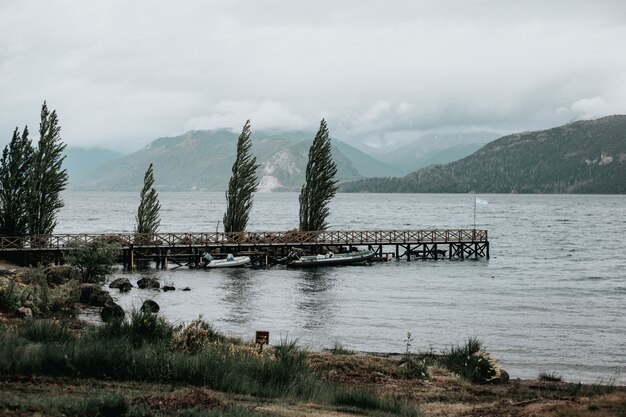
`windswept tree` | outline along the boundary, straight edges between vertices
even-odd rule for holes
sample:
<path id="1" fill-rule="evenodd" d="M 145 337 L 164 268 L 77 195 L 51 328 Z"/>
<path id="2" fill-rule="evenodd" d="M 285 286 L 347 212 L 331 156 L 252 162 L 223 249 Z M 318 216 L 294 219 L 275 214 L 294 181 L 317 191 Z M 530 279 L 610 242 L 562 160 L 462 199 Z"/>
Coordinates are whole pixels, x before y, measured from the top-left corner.
<path id="1" fill-rule="evenodd" d="M 238 139 L 237 148 L 236 159 L 232 167 L 232 173 L 226 194 L 227 208 L 223 221 L 225 232 L 243 232 L 247 225 L 253 202 L 253 195 L 258 186 L 256 171 L 259 166 L 256 162 L 256 158 L 250 152 L 252 144 L 250 138 L 250 120 L 247 120 Z"/>
<path id="2" fill-rule="evenodd" d="M 52 233 L 57 223 L 56 217 L 58 212 L 64 205 L 61 195 L 67 184 L 68 178 L 66 170 L 61 168 L 65 157 L 64 152 L 66 145 L 61 142 L 60 133 L 61 129 L 59 125 L 56 110 L 50 112 L 45 101 L 42 106 L 39 131 L 40 137 L 32 158 L 32 163 L 30 167 L 27 206 L 28 214 L 27 218 L 29 235 L 47 235 Z"/>
<path id="3" fill-rule="evenodd" d="M 144 184 L 140 196 L 140 203 L 137 211 L 135 232 L 138 234 L 146 234 L 148 235 L 157 233 L 160 223 L 160 204 L 158 200 L 158 195 L 154 187 L 154 182 L 153 165 L 151 162 L 144 176 Z"/>
<path id="4" fill-rule="evenodd" d="M 26 126 L 20 136 L 18 128 L 15 129 L 11 142 L 4 148 L 0 162 L 0 234 L 12 236 L 23 236 L 28 234 L 27 209 L 29 177 L 29 172 L 33 155 L 33 147 L 28 135 L 28 130 Z"/>
<path id="5" fill-rule="evenodd" d="M 310 231 L 325 230 L 327 226 L 326 220 L 329 214 L 329 203 L 336 193 L 337 188 L 335 177 L 337 170 L 336 165 L 333 161 L 329 133 L 326 122 L 323 118 L 310 150 L 306 170 L 306 178 L 299 197 L 300 207 L 299 219 L 301 231 Z"/>

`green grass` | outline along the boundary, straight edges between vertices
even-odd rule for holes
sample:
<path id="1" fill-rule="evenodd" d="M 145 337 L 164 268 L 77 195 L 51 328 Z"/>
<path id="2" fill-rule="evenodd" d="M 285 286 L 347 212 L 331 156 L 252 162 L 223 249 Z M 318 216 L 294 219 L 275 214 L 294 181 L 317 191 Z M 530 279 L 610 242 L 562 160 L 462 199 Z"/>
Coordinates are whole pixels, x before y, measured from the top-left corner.
<path id="1" fill-rule="evenodd" d="M 65 343 L 75 341 L 75 335 L 68 327 L 66 323 L 50 321 L 48 320 L 37 320 L 29 319 L 20 323 L 20 324 L 17 328 L 17 332 L 20 337 L 31 342 L 42 343 Z"/>
<path id="2" fill-rule="evenodd" d="M 192 352 L 182 349 L 176 342 L 185 328 L 174 328 L 157 314 L 133 312 L 128 320 L 115 320 L 105 324 L 88 328 L 79 336 L 68 336 L 68 328 L 50 321 L 27 321 L 17 328 L 0 330 L 0 374 L 33 376 L 42 375 L 57 377 L 88 378 L 183 384 L 200 386 L 227 393 L 244 394 L 266 398 L 282 398 L 321 402 L 370 410 L 416 415 L 415 409 L 395 399 L 381 398 L 369 392 L 357 391 L 323 381 L 310 369 L 306 352 L 298 347 L 297 341 L 282 341 L 280 345 L 265 350 L 222 342 L 211 333 L 205 342 L 193 348 Z M 194 329 L 202 330 L 199 334 L 208 334 L 213 330 L 196 325 Z"/>

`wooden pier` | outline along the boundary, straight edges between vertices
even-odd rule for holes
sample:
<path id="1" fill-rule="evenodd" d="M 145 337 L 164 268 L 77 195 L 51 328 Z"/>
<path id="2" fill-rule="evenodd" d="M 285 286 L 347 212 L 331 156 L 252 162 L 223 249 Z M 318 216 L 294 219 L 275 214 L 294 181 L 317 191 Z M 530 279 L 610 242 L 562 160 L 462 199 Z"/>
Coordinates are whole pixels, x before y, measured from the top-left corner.
<path id="1" fill-rule="evenodd" d="M 127 269 L 132 270 L 138 262 L 154 261 L 158 268 L 167 268 L 169 263 L 184 265 L 199 261 L 202 254 L 209 252 L 214 256 L 230 254 L 250 256 L 258 262 L 265 263 L 285 256 L 294 249 L 301 249 L 315 254 L 325 250 L 352 250 L 359 247 L 375 250 L 377 260 L 402 259 L 410 260 L 443 259 L 455 260 L 489 258 L 488 230 L 464 229 L 436 230 L 381 230 L 359 231 L 325 231 L 303 232 L 295 230 L 285 232 L 203 233 L 161 233 L 146 235 L 130 233 L 106 234 L 58 234 L 54 235 L 14 237 L 0 236 L 0 256 L 7 256 L 24 264 L 36 263 L 28 260 L 45 258 L 48 262 L 63 263 L 66 255 L 81 245 L 95 242 L 118 243 L 122 250 L 122 262 Z"/>

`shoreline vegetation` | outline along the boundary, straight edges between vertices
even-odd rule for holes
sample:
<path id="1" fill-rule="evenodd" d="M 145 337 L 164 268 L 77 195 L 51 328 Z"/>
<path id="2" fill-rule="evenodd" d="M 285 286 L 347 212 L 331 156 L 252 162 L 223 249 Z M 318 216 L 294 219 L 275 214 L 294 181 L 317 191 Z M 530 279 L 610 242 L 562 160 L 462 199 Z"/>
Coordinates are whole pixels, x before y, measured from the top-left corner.
<path id="1" fill-rule="evenodd" d="M 338 342 L 326 352 L 309 352 L 298 345 L 297 340 L 282 340 L 275 346 L 257 345 L 226 337 L 210 324 L 199 319 L 184 325 L 172 325 L 156 312 L 155 306 L 128 312 L 113 311 L 101 325 L 88 324 L 77 319 L 77 312 L 86 302 L 106 308 L 110 301 L 98 285 L 81 283 L 85 278 L 72 267 L 20 268 L 0 264 L 0 391 L 0 416 L 44 415 L 49 416 L 183 416 L 304 415 L 503 416 L 514 415 L 579 416 L 583 415 L 626 416 L 626 388 L 610 384 L 575 384 L 563 382 L 556 372 L 544 371 L 534 380 L 510 380 L 478 339 L 472 338 L 441 353 L 415 351 L 413 335 L 407 334 L 405 352 L 397 356 L 383 357 L 352 352 Z"/>

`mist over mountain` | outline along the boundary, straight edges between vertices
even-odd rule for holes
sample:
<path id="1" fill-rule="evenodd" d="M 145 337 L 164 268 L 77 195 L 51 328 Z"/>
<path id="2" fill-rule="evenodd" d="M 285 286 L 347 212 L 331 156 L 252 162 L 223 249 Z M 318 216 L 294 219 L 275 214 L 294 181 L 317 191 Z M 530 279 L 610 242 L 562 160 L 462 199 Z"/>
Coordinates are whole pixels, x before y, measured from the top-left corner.
<path id="1" fill-rule="evenodd" d="M 392 165 L 401 171 L 402 176 L 421 168 L 435 164 L 444 164 L 461 159 L 471 154 L 487 143 L 502 136 L 497 132 L 483 132 L 435 133 L 428 133 L 408 142 L 403 142 L 378 148 L 370 147 L 360 149 L 385 163 Z"/>
<path id="2" fill-rule="evenodd" d="M 626 115 L 615 115 L 587 121 L 578 121 L 547 130 L 519 133 L 506 136 L 487 144 L 471 155 L 458 161 L 443 165 L 434 165 L 419 170 L 400 178 L 370 178 L 342 185 L 341 192 L 382 192 L 465 193 L 469 192 L 492 193 L 626 193 Z"/>
<path id="3" fill-rule="evenodd" d="M 159 138 L 138 151 L 107 162 L 92 171 L 71 180 L 71 190 L 137 190 L 141 188 L 144 173 L 149 163 L 154 163 L 155 181 L 156 188 L 163 191 L 189 191 L 193 190 L 222 191 L 226 189 L 235 157 L 238 134 L 226 129 L 190 131 L 180 136 Z M 283 132 L 261 131 L 252 133 L 252 151 L 260 165 L 258 172 L 260 191 L 298 191 L 304 182 L 304 173 L 314 134 L 305 132 Z M 332 139 L 334 158 L 338 168 L 337 179 L 341 182 L 377 175 L 398 175 L 402 172 L 369 156 L 348 144 Z"/>
<path id="4" fill-rule="evenodd" d="M 83 175 L 94 170 L 94 168 L 100 166 L 105 163 L 119 158 L 123 156 L 122 153 L 102 148 L 86 148 L 74 146 L 68 146 L 65 150 L 65 155 L 66 157 L 63 162 L 63 168 L 66 169 L 71 180 Z"/>

